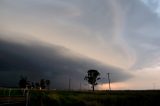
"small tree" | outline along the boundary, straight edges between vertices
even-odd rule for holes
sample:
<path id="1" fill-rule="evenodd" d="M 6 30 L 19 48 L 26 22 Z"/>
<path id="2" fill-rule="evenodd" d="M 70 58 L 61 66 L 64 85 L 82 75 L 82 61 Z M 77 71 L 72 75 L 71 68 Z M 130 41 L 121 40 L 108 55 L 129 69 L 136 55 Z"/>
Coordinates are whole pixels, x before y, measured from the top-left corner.
<path id="1" fill-rule="evenodd" d="M 41 83 L 37 82 L 35 84 L 36 89 L 40 89 L 40 84 Z"/>
<path id="2" fill-rule="evenodd" d="M 27 82 L 27 77 L 21 76 L 19 82 L 19 87 L 22 88 L 26 88 L 27 84 L 28 80 Z"/>
<path id="3" fill-rule="evenodd" d="M 35 88 L 35 83 L 33 82 L 32 81 L 31 86 L 32 89 Z"/>
<path id="4" fill-rule="evenodd" d="M 41 79 L 40 81 L 40 85 L 41 89 L 45 89 L 46 86 L 44 85 L 46 84 L 44 79 Z"/>
<path id="5" fill-rule="evenodd" d="M 46 80 L 47 89 L 49 90 L 50 86 L 50 80 Z"/>
<path id="6" fill-rule="evenodd" d="M 96 86 L 98 84 L 97 81 L 98 80 L 101 78 L 97 76 L 100 76 L 100 73 L 96 70 L 88 70 L 87 74 L 84 79 L 84 80 L 88 81 L 89 85 L 90 83 L 93 91 L 94 91 L 95 84 Z"/>

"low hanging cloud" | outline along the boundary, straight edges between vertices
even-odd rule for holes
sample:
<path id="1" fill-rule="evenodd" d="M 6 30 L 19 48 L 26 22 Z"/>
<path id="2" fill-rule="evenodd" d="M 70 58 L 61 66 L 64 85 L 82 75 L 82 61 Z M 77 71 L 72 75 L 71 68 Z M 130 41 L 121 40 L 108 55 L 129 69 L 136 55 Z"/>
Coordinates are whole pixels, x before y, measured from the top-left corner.
<path id="1" fill-rule="evenodd" d="M 86 82 L 84 81 L 84 77 L 86 74 L 87 70 L 92 69 L 97 69 L 101 74 L 102 79 L 100 82 L 104 83 L 107 82 L 106 75 L 107 71 L 108 72 L 112 73 L 112 82 L 120 82 L 126 80 L 131 77 L 131 75 L 123 70 L 113 67 L 104 65 L 96 61 L 76 53 L 66 48 L 59 46 L 46 44 L 42 42 L 37 42 L 37 41 L 26 44 L 15 42 L 9 41 L 2 39 L 0 41 L 0 86 L 18 86 L 18 79 L 19 81 L 21 75 L 29 77 L 28 78 L 28 80 L 33 81 L 38 81 L 42 78 L 51 80 L 52 84 L 52 87 L 58 89 L 67 89 L 68 87 L 68 83 L 69 77 L 71 80 L 71 87 L 75 89 L 79 89 L 79 82 L 83 83 L 82 87 L 85 87 Z"/>

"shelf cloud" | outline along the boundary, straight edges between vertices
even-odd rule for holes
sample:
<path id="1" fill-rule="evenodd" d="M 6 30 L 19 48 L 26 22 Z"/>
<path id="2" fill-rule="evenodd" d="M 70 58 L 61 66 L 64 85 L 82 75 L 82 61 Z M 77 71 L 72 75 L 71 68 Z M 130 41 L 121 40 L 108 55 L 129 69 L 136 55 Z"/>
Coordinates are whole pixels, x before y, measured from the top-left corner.
<path id="1" fill-rule="evenodd" d="M 49 0 L 15 0 L 12 2 L 9 0 L 1 0 L 0 3 L 0 57 L 0 66 L 1 86 L 9 84 L 15 85 L 20 75 L 27 75 L 32 80 L 37 80 L 42 77 L 50 79 L 53 81 L 53 87 L 58 88 L 68 87 L 67 86 L 68 77 L 72 76 L 74 88 L 78 86 L 78 81 L 82 81 L 85 74 L 88 69 L 93 68 L 101 71 L 102 77 L 106 77 L 106 72 L 111 72 L 113 77 L 112 81 L 120 85 L 120 81 L 124 83 L 132 88 L 131 83 L 135 85 L 133 89 L 140 88 L 136 84 L 137 79 L 141 79 L 142 87 L 146 78 L 139 75 L 139 73 L 146 72 L 153 77 L 152 73 L 159 68 L 160 60 L 160 42 L 159 44 L 160 36 L 160 29 L 159 4 L 158 0 L 154 0 L 151 2 L 148 0 L 99 0 L 101 1 L 93 0 Z M 7 76 L 15 76 L 15 81 L 11 79 L 5 78 Z M 150 80 L 150 84 L 155 81 L 148 76 L 145 76 Z M 102 78 L 101 82 L 105 82 L 107 81 Z"/>

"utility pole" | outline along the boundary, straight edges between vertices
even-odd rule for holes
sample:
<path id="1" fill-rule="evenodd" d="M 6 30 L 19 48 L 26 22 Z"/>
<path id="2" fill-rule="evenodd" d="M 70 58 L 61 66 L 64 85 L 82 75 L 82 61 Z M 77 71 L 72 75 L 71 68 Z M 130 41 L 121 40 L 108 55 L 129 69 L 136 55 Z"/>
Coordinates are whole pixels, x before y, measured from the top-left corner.
<path id="1" fill-rule="evenodd" d="M 81 81 L 80 83 L 80 92 L 81 90 Z"/>
<path id="2" fill-rule="evenodd" d="M 156 83 L 153 83 L 153 90 L 157 89 L 156 88 Z"/>
<path id="3" fill-rule="evenodd" d="M 111 91 L 111 90 L 110 81 L 111 83 L 110 77 L 110 73 L 107 73 L 109 86 L 109 91 Z"/>
<path id="4" fill-rule="evenodd" d="M 71 80 L 69 76 L 69 92 L 71 89 Z"/>

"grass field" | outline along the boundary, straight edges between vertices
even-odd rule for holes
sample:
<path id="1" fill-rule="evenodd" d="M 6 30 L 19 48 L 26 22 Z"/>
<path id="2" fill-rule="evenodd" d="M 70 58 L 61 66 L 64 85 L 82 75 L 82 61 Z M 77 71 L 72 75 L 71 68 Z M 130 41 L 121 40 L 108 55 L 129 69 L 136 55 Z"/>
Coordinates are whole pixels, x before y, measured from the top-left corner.
<path id="1" fill-rule="evenodd" d="M 149 91 L 113 91 L 109 92 L 105 91 L 98 91 L 94 92 L 88 91 L 49 91 L 36 91 L 32 90 L 31 92 L 30 90 L 30 97 L 29 106 L 160 106 L 160 91 L 156 90 L 152 91 L 148 90 Z M 2 99 L 4 95 L 1 95 L 4 93 L 0 93 Z M 17 95 L 15 92 L 13 95 Z M 18 91 L 17 93 L 19 94 Z"/>

